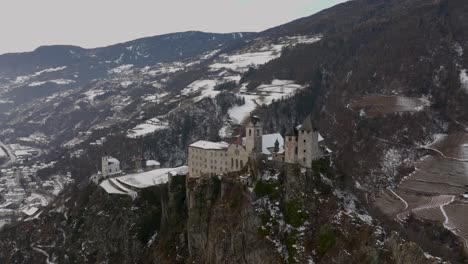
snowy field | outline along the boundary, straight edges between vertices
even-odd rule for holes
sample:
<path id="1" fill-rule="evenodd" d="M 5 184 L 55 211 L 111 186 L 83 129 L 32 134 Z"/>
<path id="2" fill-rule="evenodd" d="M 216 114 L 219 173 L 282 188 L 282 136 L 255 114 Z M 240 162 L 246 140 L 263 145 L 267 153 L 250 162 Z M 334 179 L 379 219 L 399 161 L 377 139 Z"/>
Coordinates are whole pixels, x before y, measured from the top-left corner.
<path id="1" fill-rule="evenodd" d="M 129 71 L 133 68 L 134 65 L 132 64 L 125 64 L 127 65 L 122 65 L 118 67 L 112 69 L 107 72 L 110 74 L 120 74 L 125 73 Z"/>
<path id="2" fill-rule="evenodd" d="M 185 69 L 185 65 L 182 63 L 178 62 L 174 62 L 172 63 L 160 63 L 155 66 L 151 67 L 148 66 L 142 69 L 142 73 L 147 74 L 151 76 L 156 76 L 164 74 L 173 73 L 180 71 Z"/>
<path id="3" fill-rule="evenodd" d="M 244 121 L 244 119 L 248 117 L 253 110 L 259 105 L 257 102 L 259 96 L 253 95 L 244 95 L 245 103 L 244 105 L 238 106 L 233 107 L 228 110 L 228 113 L 233 123 L 238 124 L 239 124 Z"/>
<path id="4" fill-rule="evenodd" d="M 138 188 L 145 188 L 157 185 L 166 183 L 168 180 L 169 173 L 173 175 L 182 174 L 188 174 L 188 166 L 183 166 L 175 168 L 166 168 L 153 170 L 145 172 L 139 173 L 118 177 L 117 179 L 122 182 L 131 186 Z"/>
<path id="5" fill-rule="evenodd" d="M 143 123 L 138 125 L 132 129 L 130 129 L 127 133 L 127 137 L 130 138 L 138 138 L 146 136 L 151 134 L 157 131 L 162 130 L 168 128 L 169 124 L 160 120 L 157 118 L 153 118 L 148 120 Z"/>
<path id="6" fill-rule="evenodd" d="M 257 67 L 281 56 L 282 49 L 285 47 L 291 47 L 300 44 L 311 44 L 320 40 L 323 37 L 320 35 L 316 35 L 312 36 L 294 36 L 282 38 L 276 43 L 272 43 L 267 40 L 261 39 L 256 40 L 258 44 L 255 48 L 236 54 L 224 54 L 220 55 L 218 61 L 209 66 L 213 71 L 223 69 L 227 69 L 238 72 L 245 72 L 251 67 Z"/>
<path id="7" fill-rule="evenodd" d="M 220 91 L 215 91 L 214 88 L 218 83 L 218 82 L 219 81 L 215 80 L 205 79 L 207 80 L 199 80 L 192 83 L 181 91 L 182 96 L 183 95 L 187 95 L 197 93 L 201 93 L 201 95 L 197 97 L 197 101 L 198 101 L 204 98 L 214 98 L 218 93 L 219 95 Z"/>
<path id="8" fill-rule="evenodd" d="M 298 91 L 305 87 L 301 85 L 295 84 L 291 81 L 287 80 L 273 80 L 271 84 L 262 85 L 258 87 L 255 91 L 250 94 L 241 95 L 245 100 L 245 104 L 240 106 L 236 106 L 228 110 L 228 113 L 233 123 L 237 123 L 238 124 L 243 122 L 257 106 L 262 105 L 267 105 L 271 104 L 275 100 L 285 99 L 292 96 Z"/>
<path id="9" fill-rule="evenodd" d="M 145 172 L 132 174 L 109 179 L 104 180 L 100 185 L 107 193 L 112 194 L 116 194 L 129 195 L 134 199 L 137 193 L 126 186 L 131 186 L 135 188 L 141 189 L 153 186 L 162 184 L 167 183 L 169 175 L 184 175 L 188 173 L 188 166 L 182 166 L 175 168 L 170 168 L 158 169 Z"/>
<path id="10" fill-rule="evenodd" d="M 280 51 L 272 49 L 274 50 L 259 52 L 250 52 L 241 54 L 233 55 L 221 55 L 222 61 L 209 66 L 214 70 L 223 69 L 228 69 L 239 72 L 243 72 L 247 70 L 250 66 L 256 66 L 264 64 L 280 56 Z"/>
<path id="11" fill-rule="evenodd" d="M 28 86 L 33 87 L 40 86 L 49 83 L 53 83 L 59 85 L 66 85 L 71 84 L 76 82 L 74 80 L 64 79 L 56 79 L 54 80 L 43 81 L 37 82 L 33 82 L 29 84 L 28 85 Z"/>
<path id="12" fill-rule="evenodd" d="M 20 76 L 15 79 L 16 80 L 12 82 L 15 84 L 22 84 L 26 82 L 27 82 L 35 77 L 37 77 L 45 73 L 49 73 L 54 72 L 61 71 L 67 68 L 66 66 L 61 66 L 63 67 L 51 68 L 39 71 L 31 75 L 25 76 Z"/>

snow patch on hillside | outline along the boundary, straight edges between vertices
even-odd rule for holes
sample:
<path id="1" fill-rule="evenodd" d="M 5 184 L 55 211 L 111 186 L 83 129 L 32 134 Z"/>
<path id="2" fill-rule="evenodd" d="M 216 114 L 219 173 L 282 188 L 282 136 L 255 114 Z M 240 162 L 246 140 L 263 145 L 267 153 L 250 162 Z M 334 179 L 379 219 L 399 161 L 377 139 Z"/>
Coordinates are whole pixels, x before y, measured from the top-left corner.
<path id="1" fill-rule="evenodd" d="M 463 56 L 463 51 L 464 53 L 463 47 L 457 42 L 455 42 L 453 47 L 458 56 L 461 57 Z"/>
<path id="2" fill-rule="evenodd" d="M 246 71 L 249 67 L 253 67 L 264 64 L 280 56 L 280 52 L 279 54 L 278 51 L 266 51 L 262 52 L 251 52 L 242 54 L 230 55 L 225 55 L 219 56 L 225 61 L 210 65 L 209 67 L 215 70 L 224 68 L 240 72 Z"/>
<path id="3" fill-rule="evenodd" d="M 118 67 L 111 69 L 107 72 L 110 74 L 119 74 L 124 73 L 128 71 L 133 68 L 134 65 L 132 64 L 125 64 L 127 65 L 122 65 Z"/>
<path id="4" fill-rule="evenodd" d="M 319 35 L 309 36 L 299 35 L 301 36 L 296 36 L 286 37 L 286 39 L 291 40 L 296 42 L 293 44 L 311 44 L 319 41 L 322 39 L 323 35 Z"/>
<path id="5" fill-rule="evenodd" d="M 242 123 L 246 117 L 248 117 L 255 108 L 260 105 L 270 105 L 273 101 L 288 98 L 293 95 L 298 91 L 304 88 L 302 85 L 296 84 L 292 81 L 288 80 L 273 80 L 271 84 L 264 84 L 258 87 L 256 91 L 241 96 L 245 98 L 245 104 L 240 106 L 236 106 L 228 110 L 228 113 L 232 121 L 237 124 Z M 240 90 L 245 92 L 245 86 Z"/>
<path id="6" fill-rule="evenodd" d="M 49 83 L 54 83 L 58 85 L 66 85 L 71 84 L 76 82 L 74 80 L 64 79 L 57 79 L 55 80 L 50 80 L 46 81 L 34 82 L 31 83 L 27 86 L 33 87 L 40 86 Z"/>
<path id="7" fill-rule="evenodd" d="M 103 95 L 105 92 L 102 90 L 91 90 L 84 93 L 84 96 L 85 94 L 87 100 L 91 102 L 93 102 L 95 98 L 96 97 L 100 95 Z"/>
<path id="8" fill-rule="evenodd" d="M 124 88 L 127 88 L 135 82 L 132 81 L 123 81 L 125 82 L 121 82 L 120 85 L 121 86 Z"/>
<path id="9" fill-rule="evenodd" d="M 127 135 L 128 138 L 138 138 L 146 136 L 151 134 L 157 131 L 162 130 L 168 128 L 169 124 L 166 122 L 162 121 L 157 118 L 153 118 L 148 120 L 143 123 L 138 125 L 132 129 L 128 130 Z"/>
<path id="10" fill-rule="evenodd" d="M 156 65 L 157 66 L 150 68 L 151 67 L 146 67 L 141 71 L 151 76 L 156 76 L 164 74 L 174 73 L 179 71 L 184 70 L 185 66 L 183 63 L 179 62 L 174 62 L 172 63 L 160 63 Z"/>
<path id="11" fill-rule="evenodd" d="M 353 218 L 357 218 L 361 220 L 363 222 L 369 225 L 372 225 L 373 221 L 373 219 L 364 208 L 360 208 L 359 203 L 357 197 L 353 194 L 346 192 L 342 190 L 337 189 L 333 192 L 342 203 L 344 211 L 340 211 L 336 217 L 341 218 L 341 214 L 343 213 Z"/>
<path id="12" fill-rule="evenodd" d="M 13 83 L 16 84 L 21 84 L 26 82 L 35 77 L 37 77 L 45 73 L 49 73 L 54 72 L 61 71 L 67 68 L 67 66 L 62 66 L 60 67 L 54 68 L 50 68 L 36 72 L 34 74 L 26 76 L 18 76 Z"/>
<path id="13" fill-rule="evenodd" d="M 273 80 L 271 84 L 264 84 L 258 87 L 257 89 L 262 95 L 266 95 L 270 100 L 275 99 L 279 99 L 284 96 L 288 96 L 303 88 L 303 86 L 298 84 L 296 84 L 292 81 L 288 80 Z"/>
<path id="14" fill-rule="evenodd" d="M 38 76 L 44 73 L 48 73 L 52 72 L 61 71 L 67 68 L 67 66 L 60 66 L 62 67 L 51 68 L 47 69 L 37 72 L 34 74 L 32 75 L 34 76 Z"/>
<path id="15" fill-rule="evenodd" d="M 256 101 L 259 97 L 255 95 L 246 95 L 244 96 L 243 96 L 245 100 L 245 104 L 240 106 L 236 106 L 228 110 L 228 113 L 233 123 L 240 124 L 244 119 L 250 115 L 250 114 L 258 105 Z"/>
<path id="16" fill-rule="evenodd" d="M 464 69 L 462 71 L 461 69 L 460 76 L 460 81 L 462 89 L 464 89 L 465 92 L 468 93 L 468 78 L 467 71 L 468 70 Z"/>
<path id="17" fill-rule="evenodd" d="M 219 56 L 216 63 L 210 65 L 209 67 L 214 71 L 222 69 L 227 69 L 238 72 L 245 72 L 251 67 L 257 67 L 281 56 L 281 52 L 284 47 L 292 47 L 298 44 L 310 44 L 319 41 L 322 37 L 322 35 L 315 35 L 313 36 L 293 36 L 282 38 L 274 42 L 264 39 L 256 39 L 253 48 L 234 54 L 223 54 Z"/>
<path id="18" fill-rule="evenodd" d="M 181 91 L 182 96 L 183 95 L 187 95 L 197 93 L 202 93 L 196 99 L 200 100 L 204 98 L 212 98 L 216 96 L 216 95 L 220 93 L 220 91 L 215 91 L 214 88 L 217 84 L 218 82 L 215 80 L 211 80 L 207 79 L 205 80 L 199 80 L 192 83 Z"/>
<path id="19" fill-rule="evenodd" d="M 142 96 L 142 99 L 147 102 L 159 103 L 161 98 L 169 94 L 170 93 L 161 93 L 159 94 L 149 94 Z"/>

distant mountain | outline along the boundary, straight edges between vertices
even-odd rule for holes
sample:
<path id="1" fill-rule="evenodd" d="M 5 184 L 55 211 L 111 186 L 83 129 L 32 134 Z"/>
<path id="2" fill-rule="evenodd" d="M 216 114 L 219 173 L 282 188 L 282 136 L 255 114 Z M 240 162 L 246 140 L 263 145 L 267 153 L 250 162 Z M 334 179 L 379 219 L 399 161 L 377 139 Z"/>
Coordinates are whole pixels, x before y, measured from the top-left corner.
<path id="1" fill-rule="evenodd" d="M 254 35 L 253 33 L 237 33 L 221 34 L 198 32 L 193 31 L 189 32 L 175 33 L 139 39 L 106 47 L 91 49 L 85 49 L 74 46 L 43 46 L 38 48 L 32 52 L 20 53 L 15 53 L 0 55 L 0 69 L 1 77 L 6 78 L 10 78 L 23 75 L 28 75 L 46 69 L 66 66 L 71 71 L 75 71 L 84 76 L 99 76 L 105 69 L 116 65 L 131 64 L 138 66 L 142 66 L 187 59 L 198 55 L 216 48 L 225 46 L 232 41 L 250 37 Z"/>

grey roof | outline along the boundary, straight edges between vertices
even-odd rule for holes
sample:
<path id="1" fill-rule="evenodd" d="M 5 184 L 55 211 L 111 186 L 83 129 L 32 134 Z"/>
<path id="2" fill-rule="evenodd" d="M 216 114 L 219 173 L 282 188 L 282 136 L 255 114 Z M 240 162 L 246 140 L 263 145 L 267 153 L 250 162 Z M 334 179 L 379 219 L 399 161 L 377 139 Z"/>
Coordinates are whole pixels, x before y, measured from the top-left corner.
<path id="1" fill-rule="evenodd" d="M 315 131 L 316 129 L 314 128 L 311 116 L 310 114 L 309 116 L 307 116 L 302 125 L 300 129 L 300 130 L 309 131 Z"/>
<path id="2" fill-rule="evenodd" d="M 298 135 L 298 131 L 296 127 L 291 127 L 293 128 L 289 128 L 287 131 L 285 136 L 296 136 Z"/>

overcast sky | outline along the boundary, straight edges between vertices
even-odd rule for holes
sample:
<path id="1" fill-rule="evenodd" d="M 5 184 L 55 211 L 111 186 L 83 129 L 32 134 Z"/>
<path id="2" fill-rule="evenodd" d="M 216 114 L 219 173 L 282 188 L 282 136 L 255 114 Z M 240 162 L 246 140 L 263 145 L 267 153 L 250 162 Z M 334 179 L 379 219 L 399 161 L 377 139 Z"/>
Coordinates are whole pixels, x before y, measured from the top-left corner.
<path id="1" fill-rule="evenodd" d="M 182 31 L 195 30 L 215 32 L 260 31 L 301 17 L 308 16 L 345 0 L 170 0 L 19 0 L 0 1 L 0 54 L 8 52 L 30 51 L 42 45 L 65 44 L 77 45 L 88 48 L 103 46 L 131 40 L 142 37 Z"/>

